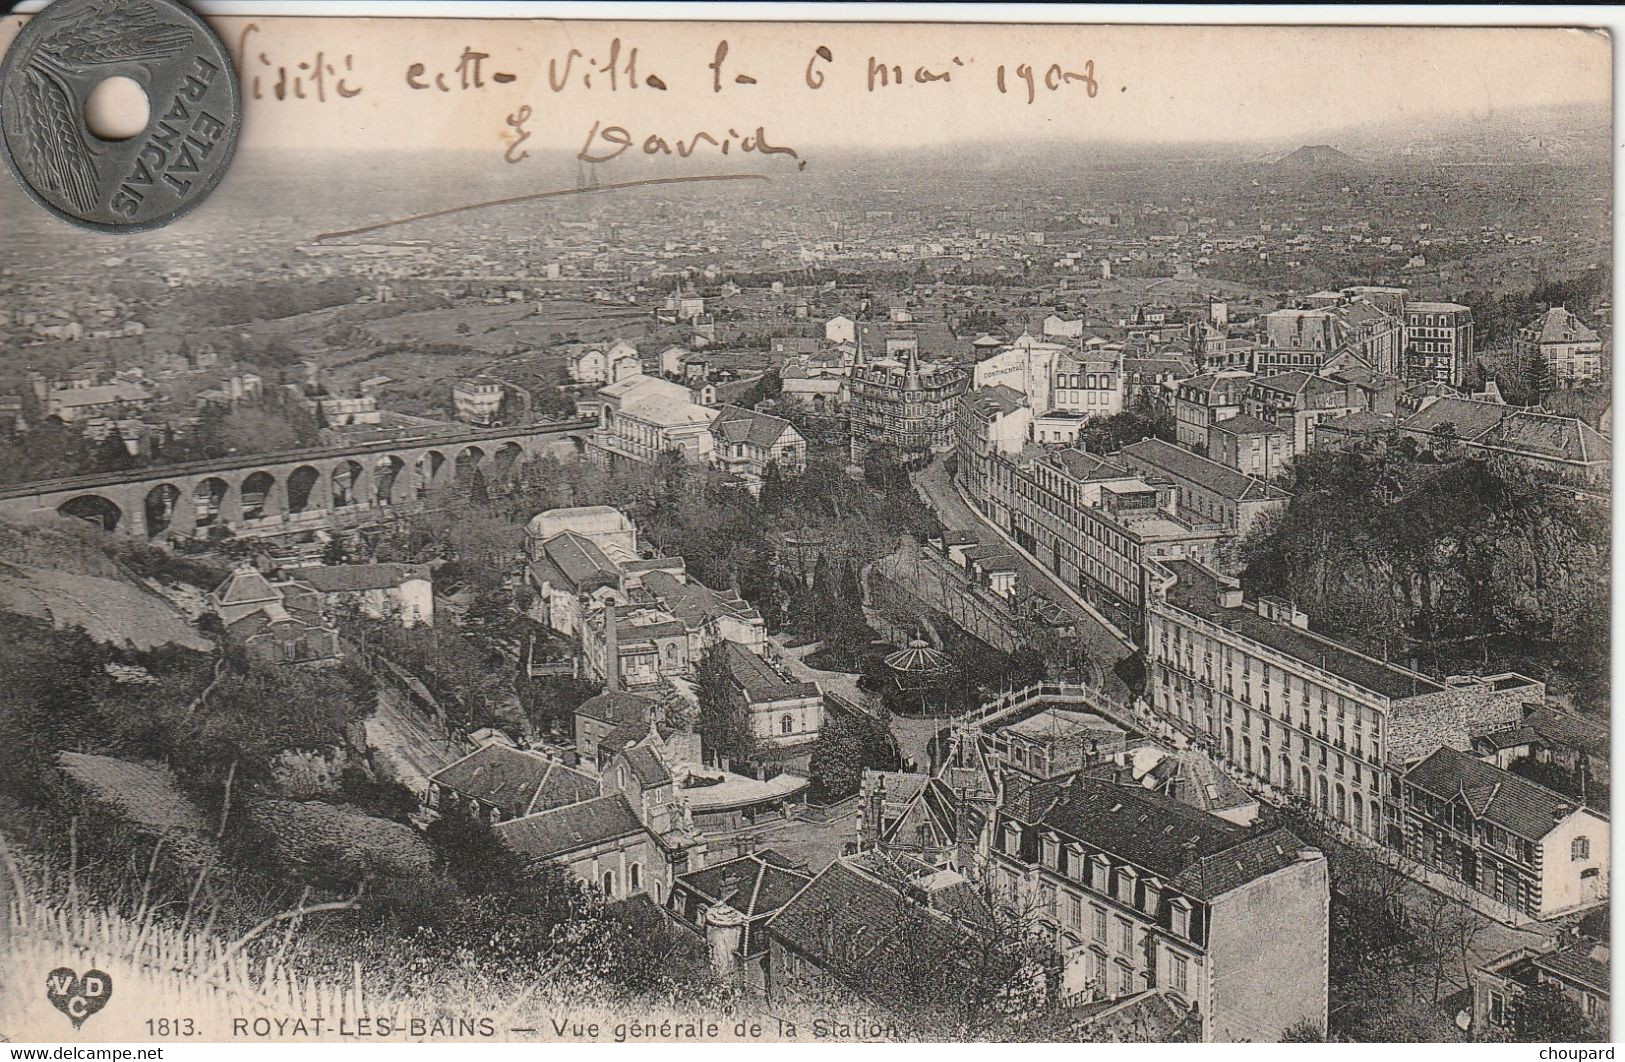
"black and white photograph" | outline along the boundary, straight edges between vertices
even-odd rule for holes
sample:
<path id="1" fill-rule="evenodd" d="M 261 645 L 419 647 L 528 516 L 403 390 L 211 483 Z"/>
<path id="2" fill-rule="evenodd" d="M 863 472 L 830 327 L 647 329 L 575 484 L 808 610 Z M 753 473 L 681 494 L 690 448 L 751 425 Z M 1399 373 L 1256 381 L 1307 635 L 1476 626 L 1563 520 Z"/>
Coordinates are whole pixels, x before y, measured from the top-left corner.
<path id="1" fill-rule="evenodd" d="M 1039 21 L 895 4 L 893 21 L 640 13 L 635 20 L 461 16 L 452 4 L 400 5 L 393 18 L 165 0 L 52 0 L 0 18 L 0 1039 L 42 1045 L 917 1042 L 1543 1044 L 1595 1059 L 1610 1033 L 1613 37 L 1585 26 L 1096 24 L 1085 6 Z"/>

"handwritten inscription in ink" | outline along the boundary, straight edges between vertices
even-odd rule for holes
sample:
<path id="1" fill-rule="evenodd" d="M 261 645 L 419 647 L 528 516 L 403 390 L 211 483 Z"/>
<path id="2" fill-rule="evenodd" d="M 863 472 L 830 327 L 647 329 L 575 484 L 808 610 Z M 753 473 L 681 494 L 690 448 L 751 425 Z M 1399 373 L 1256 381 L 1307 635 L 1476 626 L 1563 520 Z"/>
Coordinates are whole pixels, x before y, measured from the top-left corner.
<path id="1" fill-rule="evenodd" d="M 808 163 L 798 150 L 768 136 L 767 126 L 746 109 L 753 99 L 782 106 L 788 91 L 829 96 L 844 87 L 843 105 L 851 105 L 853 91 L 883 107 L 890 100 L 915 94 L 978 93 L 1019 106 L 1034 106 L 1047 97 L 1074 101 L 1096 99 L 1102 85 L 1093 57 L 974 55 L 944 49 L 934 55 L 877 54 L 839 50 L 823 43 L 786 55 L 757 56 L 725 38 L 679 63 L 618 35 L 598 44 L 566 45 L 526 57 L 469 43 L 440 56 L 419 55 L 397 69 L 395 84 L 415 96 L 498 94 L 502 101 L 498 139 L 508 164 L 530 158 L 533 115 L 546 113 L 545 97 L 663 93 L 673 99 L 715 97 L 739 100 L 742 110 L 727 128 L 711 120 L 686 129 L 681 118 L 667 119 L 668 129 L 640 130 L 604 116 L 591 121 L 575 155 L 582 162 L 601 166 L 631 154 L 685 158 L 752 154 L 782 158 L 803 170 Z M 260 26 L 250 22 L 239 35 L 237 51 L 247 93 L 255 100 L 345 102 L 364 92 L 355 55 L 320 51 L 298 58 L 283 58 L 262 47 Z M 531 95 L 517 100 L 503 92 L 512 85 Z"/>

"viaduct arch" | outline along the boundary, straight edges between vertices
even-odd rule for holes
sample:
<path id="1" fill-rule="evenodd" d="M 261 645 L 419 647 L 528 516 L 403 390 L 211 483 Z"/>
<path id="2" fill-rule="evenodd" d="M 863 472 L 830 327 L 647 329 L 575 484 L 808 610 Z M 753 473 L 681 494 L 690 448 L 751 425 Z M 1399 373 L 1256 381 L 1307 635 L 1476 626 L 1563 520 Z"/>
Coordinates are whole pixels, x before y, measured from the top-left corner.
<path id="1" fill-rule="evenodd" d="M 361 445 L 253 455 L 0 487 L 0 518 L 27 519 L 50 514 L 85 519 L 113 533 L 149 540 L 192 537 L 222 526 L 241 536 L 263 536 L 371 520 L 416 508 L 427 494 L 471 476 L 476 467 L 492 485 L 505 481 L 524 460 L 550 454 L 561 457 L 581 453 L 583 434 L 596 422 L 584 419 L 501 429 L 456 431 Z"/>

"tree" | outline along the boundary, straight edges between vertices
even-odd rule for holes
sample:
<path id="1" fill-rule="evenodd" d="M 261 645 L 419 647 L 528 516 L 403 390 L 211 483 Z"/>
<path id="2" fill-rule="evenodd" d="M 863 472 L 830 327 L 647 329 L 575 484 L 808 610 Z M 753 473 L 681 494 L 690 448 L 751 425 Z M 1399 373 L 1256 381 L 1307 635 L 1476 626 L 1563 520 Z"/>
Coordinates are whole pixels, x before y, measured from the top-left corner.
<path id="1" fill-rule="evenodd" d="M 1524 389 L 1524 395 L 1533 403 L 1538 403 L 1545 394 L 1552 389 L 1552 380 L 1550 367 L 1544 355 L 1537 347 L 1528 357 L 1520 375 L 1520 381 Z"/>
<path id="2" fill-rule="evenodd" d="M 890 444 L 877 444 L 869 447 L 865 455 L 863 466 L 864 480 L 872 487 L 887 490 L 908 485 L 908 470 L 905 456 Z"/>
<path id="3" fill-rule="evenodd" d="M 1441 674 L 1537 668 L 1552 689 L 1573 693 L 1588 711 L 1606 704 L 1606 625 L 1585 618 L 1607 614 L 1609 538 L 1605 513 L 1550 488 L 1538 477 L 1493 468 L 1481 462 L 1413 463 L 1398 453 L 1371 455 L 1309 452 L 1295 460 L 1288 485 L 1293 497 L 1281 517 L 1257 524 L 1242 546 L 1249 591 L 1295 600 L 1320 631 L 1348 639 L 1373 656 L 1426 661 Z"/>
<path id="4" fill-rule="evenodd" d="M 91 471 L 98 472 L 114 472 L 127 470 L 137 466 L 136 458 L 130 453 L 120 432 L 116 426 L 110 429 L 107 435 L 95 451 Z"/>
<path id="5" fill-rule="evenodd" d="M 10 677 L 0 690 L 0 731 L 8 736 L 0 745 L 0 792 L 26 803 L 38 802 L 48 792 L 56 771 L 55 756 L 58 751 L 86 747 L 86 743 L 102 739 L 110 725 L 96 692 L 101 680 L 102 650 L 79 629 L 56 632 L 50 623 L 7 613 L 0 615 L 0 643 Z"/>
<path id="6" fill-rule="evenodd" d="M 809 773 L 813 797 L 824 803 L 839 801 L 858 792 L 865 761 L 866 742 L 858 724 L 845 714 L 826 711 L 824 724 L 810 758 Z"/>
<path id="7" fill-rule="evenodd" d="M 823 727 L 812 754 L 809 771 L 814 793 L 826 802 L 833 802 L 855 794 L 859 789 L 863 769 L 896 770 L 902 767 L 900 751 L 886 721 L 855 716 L 826 707 Z"/>
<path id="8" fill-rule="evenodd" d="M 245 405 L 232 410 L 224 415 L 218 426 L 218 436 L 210 442 L 217 452 L 209 456 L 221 456 L 234 450 L 241 453 L 270 453 L 295 449 L 306 443 L 281 409 L 274 406 L 259 406 Z"/>
<path id="9" fill-rule="evenodd" d="M 1448 420 L 1437 425 L 1432 432 L 1434 439 L 1433 450 L 1436 456 L 1442 460 L 1455 460 L 1459 455 L 1460 434 L 1455 424 Z"/>
<path id="10" fill-rule="evenodd" d="M 725 655 L 727 643 L 719 640 L 704 651 L 696 671 L 696 692 L 699 710 L 696 726 L 706 749 L 720 763 L 732 764 L 749 762 L 757 751 L 748 705 L 735 686 Z"/>
<path id="11" fill-rule="evenodd" d="M 1172 415 L 1167 407 L 1141 394 L 1121 412 L 1108 417 L 1091 419 L 1080 431 L 1080 441 L 1088 452 L 1096 454 L 1112 453 L 1121 450 L 1124 446 L 1149 438 L 1159 438 L 1170 442 L 1175 440 L 1175 427 Z"/>
<path id="12" fill-rule="evenodd" d="M 5 474 L 14 481 L 25 481 L 72 476 L 80 473 L 86 465 L 90 452 L 85 436 L 52 415 L 19 438 L 24 460 L 23 467 L 6 469 Z"/>
<path id="13" fill-rule="evenodd" d="M 1144 695 L 1148 676 L 1143 652 L 1137 651 L 1119 659 L 1113 666 L 1114 673 L 1137 698 Z"/>
<path id="14" fill-rule="evenodd" d="M 749 551 L 742 560 L 737 572 L 739 594 L 760 611 L 770 631 L 779 631 L 785 622 L 786 596 L 772 555 L 766 552 Z"/>
<path id="15" fill-rule="evenodd" d="M 488 485 L 482 468 L 476 465 L 469 478 L 468 489 L 468 500 L 471 505 L 482 507 L 488 506 L 491 500 Z"/>
<path id="16" fill-rule="evenodd" d="M 969 886 L 947 918 L 913 882 L 917 874 L 911 869 L 877 857 L 864 866 L 889 886 L 884 915 L 889 940 L 882 956 L 851 971 L 861 977 L 865 994 L 889 1003 L 951 1039 L 975 1040 L 1026 1039 L 1023 1030 L 1041 1027 L 1054 1040 L 1060 1031 L 1048 1022 L 1055 1015 L 1059 974 L 1054 938 L 1040 923 L 1040 894 L 1035 890 L 1009 890 L 999 887 L 986 865 L 968 869 Z M 827 922 L 836 935 L 851 919 L 832 912 Z"/>
<path id="17" fill-rule="evenodd" d="M 454 880 L 472 895 L 515 890 L 524 875 L 524 865 L 514 851 L 501 842 L 483 819 L 459 810 L 447 810 L 433 821 L 425 832 L 425 836 L 441 857 Z"/>
<path id="18" fill-rule="evenodd" d="M 757 502 L 762 512 L 770 515 L 778 513 L 784 504 L 784 482 L 785 478 L 777 460 L 770 460 L 763 472 L 762 483 Z"/>
<path id="19" fill-rule="evenodd" d="M 832 617 L 839 604 L 839 591 L 834 564 L 828 551 L 821 551 L 815 563 L 811 589 L 814 615 L 819 623 L 821 633 L 827 635 L 833 630 Z"/>
<path id="20" fill-rule="evenodd" d="M 1513 1006 L 1514 1029 L 1520 1041 L 1559 1043 L 1605 1041 L 1607 1032 L 1586 1016 L 1559 984 L 1543 983 L 1526 987 Z"/>
<path id="21" fill-rule="evenodd" d="M 322 549 L 321 558 L 323 565 L 339 565 L 351 563 L 351 558 L 342 535 L 332 534 Z"/>
<path id="22" fill-rule="evenodd" d="M 836 645 L 850 652 L 860 650 L 873 636 L 865 618 L 863 587 L 857 568 L 849 557 L 841 563 L 837 581 L 823 602 L 829 618 L 829 629 Z"/>
<path id="23" fill-rule="evenodd" d="M 1284 1030 L 1281 1035 L 1280 1042 L 1287 1043 L 1304 1043 L 1325 1042 L 1326 1038 L 1314 1022 L 1308 1019 L 1303 1019 Z"/>

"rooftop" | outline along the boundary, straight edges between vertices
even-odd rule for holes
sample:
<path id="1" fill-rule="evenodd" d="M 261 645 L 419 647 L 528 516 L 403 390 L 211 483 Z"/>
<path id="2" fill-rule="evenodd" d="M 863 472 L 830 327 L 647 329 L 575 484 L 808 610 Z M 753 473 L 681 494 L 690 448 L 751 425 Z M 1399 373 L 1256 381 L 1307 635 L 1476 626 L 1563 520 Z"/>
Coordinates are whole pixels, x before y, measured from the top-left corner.
<path id="1" fill-rule="evenodd" d="M 673 783 L 673 776 L 664 759 L 649 745 L 640 743 L 627 746 L 616 753 L 616 759 L 623 760 L 637 778 L 642 789 L 649 789 Z"/>
<path id="2" fill-rule="evenodd" d="M 1167 603 L 1219 625 L 1239 635 L 1322 670 L 1359 687 L 1395 700 L 1444 690 L 1444 686 L 1429 677 L 1369 657 L 1340 644 L 1287 623 L 1267 619 L 1247 604 L 1228 608 L 1218 603 L 1219 584 L 1212 572 L 1188 560 L 1172 559 L 1159 562 L 1175 576 L 1176 582 L 1167 594 Z"/>
<path id="3" fill-rule="evenodd" d="M 1080 482 L 1089 482 L 1131 477 L 1133 473 L 1122 465 L 1075 447 L 1070 447 L 1045 454 L 1044 460 Z"/>
<path id="4" fill-rule="evenodd" d="M 1566 308 L 1560 306 L 1551 308 L 1529 325 L 1528 329 L 1537 332 L 1537 342 L 1544 344 L 1551 343 L 1600 342 L 1599 335 Z"/>
<path id="5" fill-rule="evenodd" d="M 820 689 L 815 683 L 795 681 L 780 675 L 763 658 L 734 642 L 726 640 L 723 644 L 724 660 L 733 679 L 753 705 L 793 699 L 820 696 Z"/>
<path id="6" fill-rule="evenodd" d="M 647 723 L 650 711 L 659 705 L 656 699 L 625 691 L 613 690 L 592 697 L 577 707 L 575 714 L 600 721 L 617 725 L 632 723 Z"/>
<path id="7" fill-rule="evenodd" d="M 297 579 L 324 593 L 356 592 L 379 589 L 394 589 L 411 580 L 428 580 L 431 576 L 429 566 L 425 564 L 375 563 L 328 565 L 299 569 L 296 574 Z"/>
<path id="8" fill-rule="evenodd" d="M 693 813 L 714 812 L 779 800 L 801 792 L 810 784 L 807 779 L 788 773 L 782 773 L 766 781 L 726 772 L 706 769 L 689 773 L 690 783 L 697 779 L 711 779 L 710 784 L 688 784 L 683 787 L 683 797 Z"/>
<path id="9" fill-rule="evenodd" d="M 886 656 L 885 661 L 887 666 L 899 672 L 911 674 L 929 674 L 944 673 L 951 669 L 951 661 L 946 654 L 933 648 L 923 639 L 916 638 L 904 649 Z"/>
<path id="10" fill-rule="evenodd" d="M 679 882 L 712 903 L 726 903 L 747 917 L 747 927 L 740 944 L 741 954 L 757 954 L 766 948 L 765 936 L 758 926 L 748 925 L 750 921 L 776 913 L 794 898 L 812 879 L 810 875 L 783 865 L 769 853 L 751 854 L 728 860 L 679 876 Z"/>
<path id="11" fill-rule="evenodd" d="M 769 932 L 837 978 L 857 983 L 874 983 L 882 970 L 913 979 L 933 969 L 944 973 L 964 963 L 973 951 L 974 932 L 961 921 L 932 906 L 930 896 L 904 895 L 912 871 L 870 852 L 833 861 L 766 924 Z"/>
<path id="12" fill-rule="evenodd" d="M 1290 496 L 1286 491 L 1160 439 L 1152 438 L 1125 446 L 1119 454 L 1153 467 L 1177 479 L 1193 482 L 1231 501 L 1285 500 Z"/>
<path id="13" fill-rule="evenodd" d="M 1463 440 L 1474 440 L 1499 424 L 1517 410 L 1513 406 L 1450 396 L 1436 398 L 1402 421 L 1400 427 L 1407 430 L 1435 433 L 1448 424 L 1456 437 Z"/>
<path id="14" fill-rule="evenodd" d="M 1608 997 L 1611 989 L 1610 965 L 1611 951 L 1608 945 L 1596 941 L 1581 939 L 1545 954 L 1535 956 L 1531 961 L 1532 965 L 1559 978 L 1581 984 Z"/>
<path id="15" fill-rule="evenodd" d="M 1004 414 L 1012 413 L 1025 406 L 1025 397 L 1021 392 L 1003 384 L 982 387 L 968 393 L 967 400 L 985 415 Z"/>
<path id="16" fill-rule="evenodd" d="M 1322 420 L 1318 424 L 1317 431 L 1329 430 L 1348 433 L 1378 433 L 1393 430 L 1398 425 L 1396 420 L 1391 414 L 1378 414 L 1358 410 Z"/>
<path id="17" fill-rule="evenodd" d="M 593 540 L 574 531 L 566 530 L 546 540 L 541 547 L 546 559 L 572 589 L 579 591 L 589 590 L 598 585 L 614 584 L 619 579 L 620 569 Z"/>
<path id="18" fill-rule="evenodd" d="M 731 405 L 719 406 L 710 427 L 714 435 L 719 441 L 730 443 L 743 443 L 765 449 L 773 447 L 787 431 L 794 432 L 793 426 L 787 421 L 777 417 Z"/>
<path id="19" fill-rule="evenodd" d="M 613 841 L 639 833 L 645 829 L 623 795 L 615 794 L 581 801 L 496 824 L 493 828 L 496 837 L 522 858 L 533 862 L 549 859 L 597 844 Z"/>
<path id="20" fill-rule="evenodd" d="M 1034 784 L 1003 809 L 1004 818 L 1038 826 L 1115 856 L 1159 877 L 1184 894 L 1209 900 L 1287 866 L 1314 851 L 1285 828 L 1256 832 L 1187 805 L 1161 793 L 1077 773 Z"/>
<path id="21" fill-rule="evenodd" d="M 1571 463 L 1586 464 L 1611 461 L 1611 447 L 1610 442 L 1588 424 L 1577 418 L 1526 410 L 1514 411 L 1474 440 L 1478 445 Z"/>
<path id="22" fill-rule="evenodd" d="M 463 795 L 497 807 L 505 817 L 512 818 L 598 796 L 599 784 L 590 777 L 539 754 L 498 743 L 486 746 L 448 765 L 431 776 L 431 781 Z"/>
<path id="23" fill-rule="evenodd" d="M 1276 434 L 1287 435 L 1287 431 L 1278 425 L 1247 414 L 1239 414 L 1233 417 L 1215 422 L 1211 429 L 1235 435 L 1262 434 Z"/>
<path id="24" fill-rule="evenodd" d="M 1447 747 L 1441 747 L 1410 769 L 1405 776 L 1405 781 L 1442 800 L 1464 799 L 1475 817 L 1484 819 L 1532 842 L 1542 839 L 1566 818 L 1580 808 L 1579 802 L 1466 754 Z"/>
<path id="25" fill-rule="evenodd" d="M 691 627 L 698 627 L 711 620 L 726 616 L 745 621 L 759 619 L 759 613 L 733 591 L 722 593 L 695 582 L 680 580 L 666 571 L 653 571 L 643 577 L 643 587 L 656 597 L 667 611 Z"/>
<path id="26" fill-rule="evenodd" d="M 1126 735 L 1126 731 L 1109 720 L 1095 713 L 1056 708 L 1050 708 L 1019 722 L 1001 728 L 1002 732 L 1013 733 L 1032 740 L 1053 740 L 1078 734 L 1105 733 L 1120 736 Z"/>

